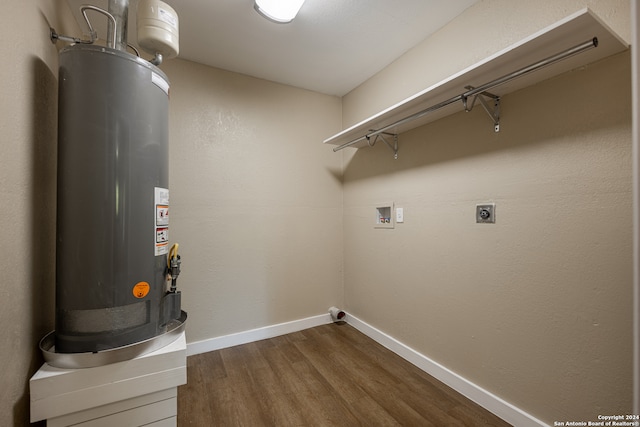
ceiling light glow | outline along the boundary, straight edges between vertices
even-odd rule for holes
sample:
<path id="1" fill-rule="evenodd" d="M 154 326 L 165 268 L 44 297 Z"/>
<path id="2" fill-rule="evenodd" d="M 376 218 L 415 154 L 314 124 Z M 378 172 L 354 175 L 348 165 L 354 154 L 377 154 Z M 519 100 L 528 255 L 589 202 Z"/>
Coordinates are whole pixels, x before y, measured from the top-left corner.
<path id="1" fill-rule="evenodd" d="M 279 23 L 288 23 L 293 20 L 301 8 L 305 0 L 255 0 L 254 9 L 264 17 L 272 21 Z"/>

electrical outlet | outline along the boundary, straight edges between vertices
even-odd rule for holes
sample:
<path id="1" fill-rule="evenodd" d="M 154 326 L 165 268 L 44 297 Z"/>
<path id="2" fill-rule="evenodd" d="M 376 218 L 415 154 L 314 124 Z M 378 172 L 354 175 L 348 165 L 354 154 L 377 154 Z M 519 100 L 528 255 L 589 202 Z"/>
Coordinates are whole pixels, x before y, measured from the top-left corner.
<path id="1" fill-rule="evenodd" d="M 495 223 L 495 203 L 491 203 L 487 204 L 480 204 L 476 205 L 476 223 Z"/>

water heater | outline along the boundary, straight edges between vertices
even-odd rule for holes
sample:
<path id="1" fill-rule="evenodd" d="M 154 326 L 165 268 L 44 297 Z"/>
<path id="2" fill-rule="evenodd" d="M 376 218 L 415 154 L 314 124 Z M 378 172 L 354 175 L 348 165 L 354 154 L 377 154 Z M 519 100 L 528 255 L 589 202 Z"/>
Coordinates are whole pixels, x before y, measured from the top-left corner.
<path id="1" fill-rule="evenodd" d="M 169 217 L 168 134 L 169 79 L 157 66 L 118 47 L 126 44 L 114 34 L 113 42 L 105 46 L 79 40 L 61 51 L 59 57 L 58 155 L 56 270 L 56 324 L 54 349 L 42 349 L 50 353 L 61 354 L 85 353 L 94 354 L 146 342 L 164 334 L 186 316 L 180 309 L 180 295 L 175 286 L 179 268 L 179 256 L 169 242 Z M 103 11 L 113 22 L 112 31 L 116 31 L 118 20 L 127 18 L 111 11 Z M 126 12 L 123 1 L 112 0 L 114 9 Z"/>
<path id="2" fill-rule="evenodd" d="M 59 83 L 58 190 L 56 320 L 56 349 L 60 352 L 93 352 L 128 344 L 154 336 L 161 332 L 160 303 L 165 291 L 168 247 L 169 205 L 168 174 L 168 79 L 161 71 L 151 64 L 128 53 L 92 45 L 76 45 L 64 49 L 60 54 Z"/>

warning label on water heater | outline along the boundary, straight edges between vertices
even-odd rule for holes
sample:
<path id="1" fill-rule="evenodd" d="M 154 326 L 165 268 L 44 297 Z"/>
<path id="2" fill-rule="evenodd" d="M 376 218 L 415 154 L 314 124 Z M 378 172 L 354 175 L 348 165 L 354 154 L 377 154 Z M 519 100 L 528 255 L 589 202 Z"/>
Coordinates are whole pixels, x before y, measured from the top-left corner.
<path id="1" fill-rule="evenodd" d="M 143 298 L 148 294 L 150 290 L 150 286 L 149 283 L 145 282 L 138 282 L 133 288 L 132 292 L 134 296 L 135 297 L 139 299 Z"/>
<path id="2" fill-rule="evenodd" d="M 155 256 L 163 255 L 168 253 L 169 245 L 169 190 L 164 188 L 155 187 L 154 207 L 155 227 Z"/>

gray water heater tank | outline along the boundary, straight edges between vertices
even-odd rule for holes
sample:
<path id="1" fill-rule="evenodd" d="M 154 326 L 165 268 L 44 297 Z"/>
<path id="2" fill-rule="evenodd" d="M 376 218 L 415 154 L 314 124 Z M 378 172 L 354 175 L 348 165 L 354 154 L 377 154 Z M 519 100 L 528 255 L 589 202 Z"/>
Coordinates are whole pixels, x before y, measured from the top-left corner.
<path id="1" fill-rule="evenodd" d="M 98 352 L 149 339 L 164 332 L 167 319 L 163 319 L 161 304 L 166 290 L 168 239 L 168 102 L 169 84 L 166 75 L 152 64 L 126 52 L 98 46 L 78 44 L 66 48 L 60 52 L 59 85 L 56 289 L 56 353 Z"/>

